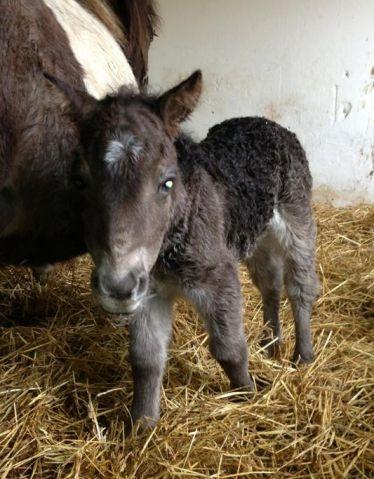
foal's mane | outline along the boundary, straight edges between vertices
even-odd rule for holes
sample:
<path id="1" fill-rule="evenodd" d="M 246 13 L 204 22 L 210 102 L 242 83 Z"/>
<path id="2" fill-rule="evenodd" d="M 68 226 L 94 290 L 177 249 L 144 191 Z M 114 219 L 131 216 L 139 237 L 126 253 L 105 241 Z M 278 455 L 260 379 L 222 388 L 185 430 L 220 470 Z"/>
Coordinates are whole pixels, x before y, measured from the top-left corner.
<path id="1" fill-rule="evenodd" d="M 108 29 L 113 35 L 124 51 L 128 59 L 136 77 L 140 85 L 145 85 L 147 81 L 148 57 L 148 51 L 149 45 L 158 28 L 159 20 L 156 9 L 156 4 L 155 0 L 78 0 L 80 4 L 95 15 Z"/>

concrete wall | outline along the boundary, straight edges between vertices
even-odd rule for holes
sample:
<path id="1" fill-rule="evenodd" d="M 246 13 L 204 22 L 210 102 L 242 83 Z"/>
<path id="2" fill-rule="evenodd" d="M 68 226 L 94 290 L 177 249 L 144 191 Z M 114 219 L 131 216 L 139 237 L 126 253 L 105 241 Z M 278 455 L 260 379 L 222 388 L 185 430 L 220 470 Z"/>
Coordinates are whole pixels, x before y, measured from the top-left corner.
<path id="1" fill-rule="evenodd" d="M 317 200 L 328 200 L 340 205 L 374 200 L 374 0 L 159 0 L 162 27 L 159 37 L 155 40 L 150 53 L 150 84 L 157 89 L 166 88 L 198 68 L 202 68 L 205 78 L 205 91 L 202 103 L 188 126 L 199 137 L 203 137 L 210 126 L 229 117 L 247 115 L 264 115 L 295 131 L 306 148 L 311 164 Z"/>

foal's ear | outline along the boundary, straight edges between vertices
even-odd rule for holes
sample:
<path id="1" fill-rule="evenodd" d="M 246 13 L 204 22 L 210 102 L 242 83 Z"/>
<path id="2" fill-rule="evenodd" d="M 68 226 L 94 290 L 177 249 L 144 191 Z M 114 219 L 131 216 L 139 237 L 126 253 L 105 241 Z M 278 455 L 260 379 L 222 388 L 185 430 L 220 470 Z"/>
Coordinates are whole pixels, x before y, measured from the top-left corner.
<path id="1" fill-rule="evenodd" d="M 97 108 L 100 103 L 96 99 L 89 95 L 86 91 L 77 89 L 64 81 L 51 75 L 47 73 L 44 73 L 45 78 L 55 85 L 58 89 L 62 91 L 70 101 L 72 106 L 72 111 L 77 121 L 81 123 L 89 119 Z"/>
<path id="2" fill-rule="evenodd" d="M 172 136 L 176 136 L 178 132 L 180 123 L 187 119 L 195 108 L 199 100 L 202 89 L 202 74 L 200 70 L 197 70 L 188 78 L 173 88 L 169 90 L 157 99 L 157 104 L 159 112 L 165 124 L 168 131 Z"/>

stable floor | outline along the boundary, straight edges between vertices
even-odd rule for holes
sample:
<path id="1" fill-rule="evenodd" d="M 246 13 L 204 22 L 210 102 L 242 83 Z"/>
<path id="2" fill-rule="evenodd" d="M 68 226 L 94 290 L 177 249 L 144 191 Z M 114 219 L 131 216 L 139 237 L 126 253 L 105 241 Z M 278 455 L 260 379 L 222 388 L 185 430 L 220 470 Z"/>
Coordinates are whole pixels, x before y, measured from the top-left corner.
<path id="1" fill-rule="evenodd" d="M 236 402 L 235 394 L 228 392 L 228 382 L 208 352 L 206 335 L 195 313 L 183 303 L 177 305 L 174 332 L 162 397 L 163 418 L 155 430 L 142 436 L 125 437 L 124 428 L 131 399 L 131 379 L 127 348 L 128 338 L 126 328 L 113 327 L 109 317 L 94 304 L 89 288 L 90 262 L 85 257 L 60 268 L 46 286 L 41 286 L 26 268 L 5 268 L 0 273 L 0 478 L 28 479 L 165 478 L 171 477 L 198 478 L 369 478 L 374 476 L 374 206 L 348 209 L 316 208 L 319 233 L 317 267 L 322 287 L 313 315 L 313 331 L 317 359 L 311 366 L 297 369 L 289 363 L 293 342 L 293 326 L 288 301 L 283 302 L 281 312 L 285 343 L 281 360 L 268 360 L 259 347 L 262 330 L 260 297 L 243 270 L 242 277 L 246 331 L 250 350 L 250 368 L 255 378 L 265 387 L 249 402 Z"/>

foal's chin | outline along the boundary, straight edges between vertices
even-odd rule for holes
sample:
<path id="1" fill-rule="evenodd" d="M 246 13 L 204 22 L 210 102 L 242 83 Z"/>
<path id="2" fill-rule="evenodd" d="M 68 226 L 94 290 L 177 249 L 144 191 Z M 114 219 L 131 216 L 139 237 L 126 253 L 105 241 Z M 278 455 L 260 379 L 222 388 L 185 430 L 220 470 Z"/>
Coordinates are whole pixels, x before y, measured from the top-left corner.
<path id="1" fill-rule="evenodd" d="M 135 301 L 119 301 L 105 296 L 97 295 L 97 299 L 101 307 L 106 311 L 112 314 L 131 315 L 135 313 L 139 308 L 141 304 L 141 300 Z"/>

